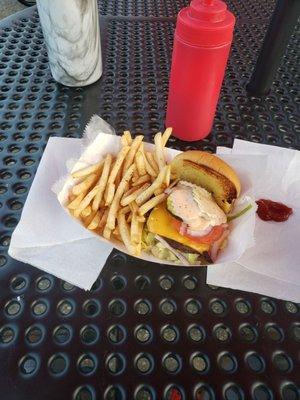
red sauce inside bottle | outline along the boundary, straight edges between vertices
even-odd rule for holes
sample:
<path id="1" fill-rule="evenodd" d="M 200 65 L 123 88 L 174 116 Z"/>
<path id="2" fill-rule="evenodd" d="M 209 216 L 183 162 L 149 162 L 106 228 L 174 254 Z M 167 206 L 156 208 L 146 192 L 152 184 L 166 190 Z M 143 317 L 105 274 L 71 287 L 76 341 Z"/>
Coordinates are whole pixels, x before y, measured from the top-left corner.
<path id="1" fill-rule="evenodd" d="M 171 391 L 170 396 L 170 400 L 182 400 L 182 396 L 179 391 L 175 388 L 172 388 Z"/>
<path id="2" fill-rule="evenodd" d="M 265 221 L 269 221 L 282 222 L 288 220 L 289 217 L 293 212 L 292 208 L 289 207 L 283 204 L 284 203 L 275 202 L 271 200 L 263 199 L 261 199 L 257 201 L 256 202 L 258 206 L 257 213 L 260 218 Z"/>

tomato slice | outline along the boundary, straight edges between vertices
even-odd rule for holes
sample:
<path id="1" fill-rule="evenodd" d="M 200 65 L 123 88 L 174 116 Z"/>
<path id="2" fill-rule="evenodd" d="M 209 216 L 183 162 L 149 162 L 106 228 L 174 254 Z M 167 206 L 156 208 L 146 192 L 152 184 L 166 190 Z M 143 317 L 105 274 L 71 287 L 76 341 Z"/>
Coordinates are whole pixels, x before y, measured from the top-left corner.
<path id="1" fill-rule="evenodd" d="M 199 237 L 193 236 L 186 233 L 185 236 L 196 242 L 210 244 L 220 239 L 225 229 L 223 226 L 219 225 L 218 226 L 214 226 L 210 232 L 207 235 Z"/>
<path id="2" fill-rule="evenodd" d="M 182 223 L 181 221 L 177 219 L 172 216 L 171 219 L 172 217 L 172 225 L 179 233 L 180 231 L 180 230 Z"/>
<path id="3" fill-rule="evenodd" d="M 217 225 L 219 226 L 214 226 L 210 232 L 206 235 L 200 237 L 189 235 L 186 231 L 183 236 L 187 237 L 195 242 L 200 243 L 210 244 L 220 239 L 225 229 L 225 227 L 221 225 Z M 181 224 L 183 224 L 179 220 L 173 217 L 172 218 L 172 224 L 175 229 L 180 233 Z"/>

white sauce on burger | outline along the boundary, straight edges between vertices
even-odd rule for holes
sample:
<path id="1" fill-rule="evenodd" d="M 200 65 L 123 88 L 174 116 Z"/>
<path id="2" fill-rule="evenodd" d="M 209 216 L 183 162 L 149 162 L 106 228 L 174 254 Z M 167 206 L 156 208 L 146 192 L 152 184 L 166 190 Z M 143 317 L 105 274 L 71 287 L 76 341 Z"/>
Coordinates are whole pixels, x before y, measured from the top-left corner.
<path id="1" fill-rule="evenodd" d="M 221 208 L 217 205 L 212 196 L 207 190 L 196 185 L 181 180 L 172 191 L 168 198 L 168 208 L 170 212 L 181 219 L 184 223 L 188 225 L 188 233 L 195 236 L 208 233 L 212 227 L 226 223 L 227 219 L 226 215 Z"/>

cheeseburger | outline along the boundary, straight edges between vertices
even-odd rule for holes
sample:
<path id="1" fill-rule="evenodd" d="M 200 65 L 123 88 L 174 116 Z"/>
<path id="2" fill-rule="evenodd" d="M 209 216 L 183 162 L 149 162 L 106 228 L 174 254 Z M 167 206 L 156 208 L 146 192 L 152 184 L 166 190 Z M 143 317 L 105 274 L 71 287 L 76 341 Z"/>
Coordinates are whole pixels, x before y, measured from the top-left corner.
<path id="1" fill-rule="evenodd" d="M 166 189 L 167 197 L 165 201 L 154 208 L 149 215 L 143 235 L 143 242 L 144 250 L 151 252 L 154 256 L 164 260 L 174 261 L 179 264 L 206 265 L 215 262 L 218 254 L 226 245 L 229 232 L 227 221 L 227 216 L 232 209 L 234 202 L 240 194 L 241 186 L 238 176 L 230 166 L 215 155 L 201 151 L 187 151 L 176 156 L 171 163 L 171 171 L 176 183 L 173 187 Z"/>

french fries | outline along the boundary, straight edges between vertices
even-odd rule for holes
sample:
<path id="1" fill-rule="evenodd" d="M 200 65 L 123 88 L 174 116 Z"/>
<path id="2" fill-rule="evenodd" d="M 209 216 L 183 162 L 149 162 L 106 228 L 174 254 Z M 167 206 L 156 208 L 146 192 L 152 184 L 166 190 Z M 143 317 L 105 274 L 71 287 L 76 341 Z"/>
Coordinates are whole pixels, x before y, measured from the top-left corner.
<path id="1" fill-rule="evenodd" d="M 86 217 L 90 215 L 92 211 L 91 207 L 89 206 L 85 208 L 81 213 L 81 215 L 82 217 Z"/>
<path id="2" fill-rule="evenodd" d="M 82 193 L 79 195 L 67 205 L 67 208 L 71 210 L 74 210 L 79 206 L 85 195 L 85 193 Z"/>
<path id="3" fill-rule="evenodd" d="M 145 202 L 154 194 L 155 190 L 159 189 L 163 183 L 165 179 L 165 177 L 167 170 L 167 166 L 166 165 L 160 172 L 157 177 L 151 185 L 136 198 L 136 203 L 139 205 L 143 204 Z"/>
<path id="4" fill-rule="evenodd" d="M 144 215 L 150 210 L 159 204 L 166 199 L 166 194 L 163 193 L 154 197 L 145 203 L 139 208 L 139 212 L 140 216 L 142 216 Z"/>
<path id="5" fill-rule="evenodd" d="M 135 254 L 135 249 L 131 242 L 130 234 L 128 226 L 125 219 L 125 215 L 120 213 L 119 213 L 117 217 L 119 229 L 119 232 L 123 242 L 130 254 Z"/>
<path id="6" fill-rule="evenodd" d="M 124 136 L 127 142 L 127 146 L 128 145 L 130 146 L 132 143 L 132 139 L 130 131 L 124 131 L 123 137 Z"/>
<path id="7" fill-rule="evenodd" d="M 152 168 L 156 173 L 156 175 L 159 171 L 159 166 L 157 164 L 153 153 L 149 152 L 146 152 L 146 157 L 148 162 L 151 166 Z"/>
<path id="8" fill-rule="evenodd" d="M 165 184 L 167 188 L 170 184 L 171 176 L 171 168 L 169 164 L 166 168 L 165 180 Z"/>
<path id="9" fill-rule="evenodd" d="M 126 156 L 130 149 L 130 146 L 124 146 L 119 153 L 117 157 L 108 179 L 108 183 L 110 184 L 114 183 L 118 173 Z"/>
<path id="10" fill-rule="evenodd" d="M 172 133 L 172 129 L 171 127 L 167 127 L 165 131 L 162 136 L 162 146 L 165 147 Z"/>
<path id="11" fill-rule="evenodd" d="M 100 174 L 103 167 L 104 161 L 105 160 L 102 160 L 98 163 L 90 166 L 76 171 L 71 174 L 74 179 L 77 178 L 81 178 L 89 175 L 95 173 Z"/>
<path id="12" fill-rule="evenodd" d="M 93 230 L 97 228 L 101 219 L 101 211 L 97 211 L 94 217 L 88 226 L 88 229 Z"/>
<path id="13" fill-rule="evenodd" d="M 128 194 L 126 192 L 125 194 L 120 203 L 121 203 L 122 206 L 125 206 L 135 201 L 135 200 L 143 191 L 147 189 L 150 185 L 149 183 L 145 183 L 143 186 L 137 189 L 135 187 L 132 189 L 136 189 L 134 191 Z"/>
<path id="14" fill-rule="evenodd" d="M 155 148 L 155 155 L 159 170 L 161 170 L 166 164 L 164 153 L 164 151 L 162 141 L 162 135 L 159 131 L 155 136 L 154 138 Z"/>
<path id="15" fill-rule="evenodd" d="M 137 181 L 133 182 L 132 186 L 135 187 L 147 182 L 149 182 L 151 179 L 150 175 L 146 174 L 144 175 L 139 177 L 139 179 Z"/>
<path id="16" fill-rule="evenodd" d="M 131 241 L 132 243 L 137 245 L 139 242 L 139 222 L 137 218 L 137 214 L 135 213 L 133 213 L 131 221 L 130 230 L 130 235 Z"/>
<path id="17" fill-rule="evenodd" d="M 112 230 L 115 229 L 115 222 L 116 216 L 121 198 L 125 191 L 127 184 L 130 180 L 132 176 L 135 169 L 135 164 L 132 164 L 126 172 L 119 185 L 117 189 L 112 203 L 108 213 L 107 222 L 107 227 Z"/>
<path id="18" fill-rule="evenodd" d="M 142 233 L 150 210 L 166 199 L 165 189 L 174 185 L 174 179 L 171 175 L 171 169 L 165 158 L 164 149 L 172 131 L 170 127 L 162 133 L 157 133 L 154 139 L 155 147 L 153 152 L 144 150 L 143 135 L 139 135 L 132 139 L 130 131 L 125 131 L 120 139 L 121 147 L 118 154 L 108 154 L 99 162 L 71 173 L 71 176 L 74 180 L 74 186 L 70 189 L 69 196 L 68 210 L 75 218 L 79 219 L 86 228 L 102 236 L 108 240 L 117 240 L 122 242 L 130 254 L 140 256 L 142 245 Z"/>
<path id="19" fill-rule="evenodd" d="M 155 170 L 151 165 L 149 162 L 145 153 L 143 153 L 144 161 L 145 168 L 147 173 L 148 174 L 152 177 L 156 177 L 157 175 L 156 171 Z"/>
<path id="20" fill-rule="evenodd" d="M 134 160 L 135 156 L 136 153 L 144 137 L 141 135 L 139 135 L 133 140 L 129 151 L 124 162 L 123 169 L 123 176 L 125 175 L 127 170 L 132 164 Z"/>
<path id="21" fill-rule="evenodd" d="M 72 192 L 74 195 L 78 195 L 82 193 L 83 192 L 88 191 L 88 189 L 92 186 L 95 181 L 97 177 L 97 175 L 96 174 L 92 174 L 87 177 L 81 182 L 73 186 Z"/>
<path id="22" fill-rule="evenodd" d="M 98 183 L 98 190 L 93 200 L 93 202 L 92 207 L 93 211 L 97 211 L 99 209 L 103 194 L 104 193 L 108 178 L 109 174 L 110 167 L 112 162 L 112 155 L 108 154 L 105 159 L 102 174 Z"/>
<path id="23" fill-rule="evenodd" d="M 146 169 L 144 161 L 144 157 L 142 151 L 138 151 L 135 156 L 135 162 L 137 167 L 137 171 L 140 177 L 146 174 Z"/>

